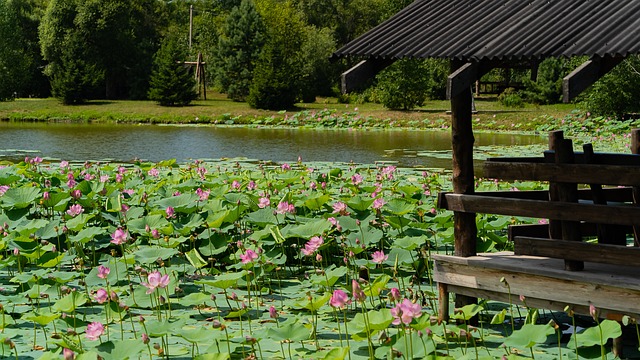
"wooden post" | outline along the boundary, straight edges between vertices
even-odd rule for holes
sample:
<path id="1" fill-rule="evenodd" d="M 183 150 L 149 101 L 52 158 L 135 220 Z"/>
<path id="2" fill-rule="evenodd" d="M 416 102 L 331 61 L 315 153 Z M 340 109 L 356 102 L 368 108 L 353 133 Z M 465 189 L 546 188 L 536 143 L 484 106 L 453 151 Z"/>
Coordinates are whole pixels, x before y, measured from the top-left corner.
<path id="1" fill-rule="evenodd" d="M 447 284 L 443 283 L 438 283 L 438 294 L 439 298 L 438 309 L 438 319 L 440 322 L 444 321 L 448 321 L 449 315 L 449 295 L 447 287 Z"/>
<path id="2" fill-rule="evenodd" d="M 465 89 L 456 94 L 452 94 L 451 99 L 452 129 L 453 191 L 458 194 L 473 194 L 475 185 L 473 162 L 473 149 L 474 139 L 472 127 L 472 95 L 471 88 L 467 85 Z M 475 213 L 454 212 L 454 226 L 455 256 L 467 257 L 476 255 L 476 242 L 477 230 Z M 457 295 L 455 307 L 460 307 L 477 302 L 477 298 Z M 455 62 L 451 62 L 453 69 L 457 69 Z"/>
<path id="3" fill-rule="evenodd" d="M 558 220 L 549 219 L 549 239 L 562 239 L 562 229 L 561 224 Z M 553 131 L 549 133 L 549 150 L 556 151 L 556 144 L 564 139 L 563 135 L 563 131 Z M 549 201 L 559 201 L 558 188 L 558 184 L 554 182 L 549 182 Z"/>
<path id="4" fill-rule="evenodd" d="M 640 154 L 640 129 L 632 129 L 631 134 L 631 152 L 634 154 Z M 634 239 L 634 246 L 640 246 L 640 227 L 633 225 Z M 633 201 L 636 206 L 640 206 L 640 187 L 633 187 Z"/>
<path id="5" fill-rule="evenodd" d="M 572 141 L 569 139 L 558 139 L 555 144 L 555 163 L 574 163 L 575 156 L 572 147 Z M 577 184 L 573 183 L 558 183 L 558 200 L 564 202 L 578 202 Z M 579 221 L 562 221 L 562 240 L 578 241 L 582 240 Z M 565 260 L 565 270 L 572 271 L 584 270 L 584 262 L 572 260 Z"/>
<path id="6" fill-rule="evenodd" d="M 621 245 L 626 245 L 626 234 L 623 227 L 610 224 L 596 224 L 597 231 L 598 243 L 604 244 Z M 593 204 L 604 205 L 608 203 L 601 184 L 589 184 L 592 192 Z M 592 144 L 583 144 L 584 159 L 586 164 L 593 163 L 594 152 Z"/>

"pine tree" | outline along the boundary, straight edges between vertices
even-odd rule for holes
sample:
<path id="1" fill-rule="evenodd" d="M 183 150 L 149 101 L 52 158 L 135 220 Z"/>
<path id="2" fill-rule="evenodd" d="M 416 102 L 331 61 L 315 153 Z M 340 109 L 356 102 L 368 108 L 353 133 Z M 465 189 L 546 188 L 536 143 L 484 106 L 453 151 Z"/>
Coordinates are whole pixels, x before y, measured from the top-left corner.
<path id="1" fill-rule="evenodd" d="M 249 93 L 249 88 L 252 81 L 255 64 L 259 57 L 265 38 L 265 28 L 261 17 L 257 10 L 253 0 L 242 0 L 240 7 L 234 7 L 227 19 L 218 43 L 218 56 L 219 68 L 217 77 L 223 92 L 227 93 L 229 99 L 243 102 Z"/>
<path id="2" fill-rule="evenodd" d="M 150 82 L 149 99 L 157 102 L 163 106 L 184 106 L 188 104 L 197 97 L 195 90 L 195 79 L 189 72 L 189 68 L 181 63 L 185 61 L 187 54 L 185 47 L 180 45 L 177 39 L 173 36 L 168 36 L 164 41 L 154 60 L 154 66 Z"/>

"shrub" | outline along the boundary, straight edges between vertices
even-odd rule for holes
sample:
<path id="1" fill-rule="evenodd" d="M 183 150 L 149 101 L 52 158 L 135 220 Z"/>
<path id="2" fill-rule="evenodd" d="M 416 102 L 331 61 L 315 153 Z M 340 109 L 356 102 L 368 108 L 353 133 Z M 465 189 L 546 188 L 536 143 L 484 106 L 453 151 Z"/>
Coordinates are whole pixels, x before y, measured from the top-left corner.
<path id="1" fill-rule="evenodd" d="M 498 97 L 498 101 L 503 105 L 507 107 L 520 108 L 524 107 L 524 101 L 520 94 L 513 88 L 506 88 Z"/>
<path id="2" fill-rule="evenodd" d="M 382 104 L 391 109 L 397 109 L 410 110 L 423 105 L 426 98 L 439 99 L 444 98 L 446 87 L 446 80 L 447 68 L 442 61 L 438 60 L 404 59 L 396 62 L 380 73 L 377 77 L 376 93 Z"/>

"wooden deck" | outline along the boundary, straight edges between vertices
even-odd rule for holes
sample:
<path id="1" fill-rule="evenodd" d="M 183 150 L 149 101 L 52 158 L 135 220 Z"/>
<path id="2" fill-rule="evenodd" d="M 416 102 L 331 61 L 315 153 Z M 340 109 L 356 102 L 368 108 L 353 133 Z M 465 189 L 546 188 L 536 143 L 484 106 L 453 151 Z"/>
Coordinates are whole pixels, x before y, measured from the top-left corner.
<path id="1" fill-rule="evenodd" d="M 516 255 L 512 252 L 501 252 L 468 257 L 461 257 L 442 255 L 434 255 L 434 280 L 445 287 L 447 292 L 470 296 L 520 304 L 519 296 L 523 295 L 527 306 L 562 311 L 569 305 L 576 313 L 589 315 L 589 305 L 592 304 L 600 310 L 601 315 L 619 321 L 624 314 L 638 318 L 640 314 L 640 268 L 635 266 L 625 266 L 586 262 L 583 271 L 565 271 L 563 259 L 557 259 L 524 255 Z"/>

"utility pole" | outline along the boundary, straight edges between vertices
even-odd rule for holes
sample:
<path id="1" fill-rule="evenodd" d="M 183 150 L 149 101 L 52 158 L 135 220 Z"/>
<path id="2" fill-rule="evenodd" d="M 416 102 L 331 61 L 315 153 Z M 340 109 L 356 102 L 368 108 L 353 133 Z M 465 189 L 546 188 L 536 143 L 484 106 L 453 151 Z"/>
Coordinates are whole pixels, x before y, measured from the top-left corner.
<path id="1" fill-rule="evenodd" d="M 192 45 L 192 41 L 193 23 L 193 5 L 190 5 L 189 16 L 189 49 L 191 50 Z"/>

